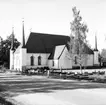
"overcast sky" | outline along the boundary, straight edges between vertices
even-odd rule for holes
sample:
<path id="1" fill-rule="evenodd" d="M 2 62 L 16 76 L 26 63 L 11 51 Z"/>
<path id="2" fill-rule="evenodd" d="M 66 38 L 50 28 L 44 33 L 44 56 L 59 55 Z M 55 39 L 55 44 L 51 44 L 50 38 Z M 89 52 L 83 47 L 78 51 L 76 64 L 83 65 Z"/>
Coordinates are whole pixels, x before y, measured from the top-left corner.
<path id="1" fill-rule="evenodd" d="M 16 37 L 17 38 L 21 41 L 22 33 L 22 18 L 24 18 L 25 24 L 25 34 L 27 38 L 28 36 L 31 28 L 32 30 L 32 32 L 51 33 L 53 34 L 70 35 L 70 23 L 73 19 L 72 11 L 72 7 L 74 6 L 78 7 L 76 8 L 81 11 L 81 15 L 83 19 L 84 22 L 88 25 L 89 31 L 87 35 L 87 39 L 88 39 L 90 44 L 93 49 L 94 47 L 94 38 L 96 33 L 97 35 L 98 43 L 98 47 L 99 49 L 106 48 L 106 39 L 105 41 L 106 33 L 106 1 L 104 0 L 0 0 L 0 37 L 1 35 L 4 39 L 5 37 L 11 34 L 12 28 L 14 25 L 14 29 Z"/>

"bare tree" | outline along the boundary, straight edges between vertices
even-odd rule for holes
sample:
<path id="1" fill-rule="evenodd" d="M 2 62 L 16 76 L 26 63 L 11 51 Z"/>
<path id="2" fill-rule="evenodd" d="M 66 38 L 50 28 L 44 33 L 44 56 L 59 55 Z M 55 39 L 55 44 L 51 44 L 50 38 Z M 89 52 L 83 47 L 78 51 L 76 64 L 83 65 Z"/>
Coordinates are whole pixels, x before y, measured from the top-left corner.
<path id="1" fill-rule="evenodd" d="M 73 8 L 72 8 L 74 20 L 71 22 L 71 26 L 70 30 L 71 28 L 70 42 L 68 42 L 69 48 L 69 50 L 68 57 L 74 61 L 74 63 L 79 65 L 80 66 L 81 74 L 82 72 L 82 66 L 85 62 L 87 58 L 87 54 L 86 50 L 87 44 L 86 38 L 86 34 L 88 31 L 87 25 L 86 24 L 82 22 L 82 17 L 80 15 L 80 11 L 77 11 L 76 7 L 75 7 Z"/>

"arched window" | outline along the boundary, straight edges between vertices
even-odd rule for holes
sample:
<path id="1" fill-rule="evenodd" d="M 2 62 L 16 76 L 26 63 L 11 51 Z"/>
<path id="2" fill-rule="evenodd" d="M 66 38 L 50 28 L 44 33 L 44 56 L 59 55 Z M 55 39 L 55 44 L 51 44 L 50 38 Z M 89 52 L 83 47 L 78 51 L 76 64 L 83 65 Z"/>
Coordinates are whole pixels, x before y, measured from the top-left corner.
<path id="1" fill-rule="evenodd" d="M 52 62 L 52 66 L 54 66 L 54 59 Z"/>
<path id="2" fill-rule="evenodd" d="M 34 56 L 32 56 L 30 57 L 31 65 L 32 67 L 34 64 Z"/>
<path id="3" fill-rule="evenodd" d="M 41 56 L 38 56 L 38 65 L 41 65 Z"/>
<path id="4" fill-rule="evenodd" d="M 77 56 L 75 56 L 75 64 L 77 64 Z"/>

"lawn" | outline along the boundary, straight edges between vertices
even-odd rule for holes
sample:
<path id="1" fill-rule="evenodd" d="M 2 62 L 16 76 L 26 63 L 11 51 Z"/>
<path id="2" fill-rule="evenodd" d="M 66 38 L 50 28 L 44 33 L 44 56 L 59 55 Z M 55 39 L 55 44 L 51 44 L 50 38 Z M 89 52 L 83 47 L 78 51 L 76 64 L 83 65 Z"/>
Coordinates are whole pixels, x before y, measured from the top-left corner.
<path id="1" fill-rule="evenodd" d="M 25 105 L 47 105 L 46 104 L 50 105 L 50 103 L 51 102 L 51 104 L 52 105 L 72 105 L 70 104 L 73 103 L 76 105 L 76 102 L 79 102 L 79 104 L 77 105 L 94 105 L 94 101 L 93 100 L 92 96 L 95 97 L 94 96 L 96 97 L 97 93 L 99 97 L 99 94 L 100 94 L 102 98 L 99 99 L 104 99 L 105 95 L 104 97 L 103 91 L 101 94 L 100 91 L 102 91 L 102 89 L 105 93 L 106 85 L 106 84 L 100 83 L 91 82 L 78 80 L 70 80 L 58 79 L 48 78 L 44 76 L 39 76 L 31 75 L 33 76 L 22 75 L 18 75 L 14 73 L 0 73 L 0 94 L 2 98 L 6 98 L 8 100 L 13 102 L 13 100 L 19 103 L 22 103 L 22 105 L 24 105 L 25 102 L 26 100 L 26 104 Z M 86 100 L 86 101 L 92 99 L 92 102 L 91 103 L 89 104 L 85 104 L 85 101 L 84 101 L 80 101 L 84 99 Z M 100 104 L 95 104 L 96 105 L 106 105 L 106 103 L 106 102 L 103 101 L 105 104 L 101 104 L 98 102 Z M 97 99 L 94 98 L 94 100 L 96 100 L 97 100 L 101 102 L 97 97 Z M 84 95 L 88 95 L 86 97 L 82 96 Z M 90 91 L 92 94 L 89 94 Z M 54 104 L 52 104 L 52 103 L 53 100 Z M 92 93 L 93 90 L 94 93 Z M 47 100 L 51 100 L 51 101 L 49 101 Z M 74 101 L 74 102 L 71 101 L 75 100 Z M 34 104 L 37 103 L 39 104 Z M 69 98 L 70 96 L 70 100 Z M 80 100 L 78 100 L 79 98 Z M 39 103 L 38 101 L 39 99 Z M 93 102 L 93 104 L 91 104 L 92 103 Z M 21 104 L 17 104 L 19 105 Z M 98 92 L 99 90 L 99 93 Z M 29 102 L 31 103 L 28 103 Z M 56 104 L 57 103 L 59 104 Z"/>

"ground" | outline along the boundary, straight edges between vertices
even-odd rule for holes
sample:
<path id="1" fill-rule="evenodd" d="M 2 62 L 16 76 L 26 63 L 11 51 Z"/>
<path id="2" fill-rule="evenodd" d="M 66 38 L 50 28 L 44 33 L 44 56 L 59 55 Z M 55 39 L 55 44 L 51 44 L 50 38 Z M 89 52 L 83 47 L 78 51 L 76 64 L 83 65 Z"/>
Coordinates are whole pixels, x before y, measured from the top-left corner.
<path id="1" fill-rule="evenodd" d="M 106 84 L 100 83 L 96 83 L 84 81 L 72 80 L 53 79 L 45 77 L 46 76 L 32 76 L 18 75 L 14 73 L 0 73 L 0 93 L 1 97 L 5 97 L 7 101 L 11 101 L 13 103 L 17 105 L 106 105 L 106 99 L 105 101 L 106 93 Z M 6 105 L 8 105 L 7 103 Z"/>

